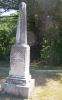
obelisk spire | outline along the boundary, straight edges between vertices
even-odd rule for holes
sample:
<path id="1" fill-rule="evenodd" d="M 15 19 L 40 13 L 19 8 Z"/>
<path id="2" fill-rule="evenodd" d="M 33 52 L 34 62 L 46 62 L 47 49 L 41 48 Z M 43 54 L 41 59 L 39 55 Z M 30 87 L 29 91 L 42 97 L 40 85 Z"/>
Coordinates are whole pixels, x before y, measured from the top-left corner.
<path id="1" fill-rule="evenodd" d="M 23 44 L 27 44 L 27 18 L 26 5 L 23 1 L 19 6 L 19 15 L 17 28 L 16 39 L 16 43 Z"/>

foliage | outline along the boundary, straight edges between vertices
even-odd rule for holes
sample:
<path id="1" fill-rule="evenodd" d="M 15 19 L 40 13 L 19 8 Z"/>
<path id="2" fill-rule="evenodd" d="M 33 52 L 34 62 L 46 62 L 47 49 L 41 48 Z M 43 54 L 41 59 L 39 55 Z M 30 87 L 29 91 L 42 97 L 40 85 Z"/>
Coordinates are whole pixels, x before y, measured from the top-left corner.
<path id="1" fill-rule="evenodd" d="M 49 9 L 50 11 L 49 12 L 49 16 L 47 20 L 46 29 L 46 33 L 43 40 L 44 40 L 43 49 L 41 51 L 41 56 L 45 61 L 46 63 L 59 65 L 60 64 L 61 66 L 62 62 L 62 12 L 61 14 L 62 2 L 60 1 L 58 1 L 55 7 L 54 6 L 54 10 L 53 8 Z"/>
<path id="2" fill-rule="evenodd" d="M 9 17 L 4 17 L 0 18 L 0 57 L 3 57 L 4 59 L 8 60 L 8 57 L 11 46 L 15 41 L 15 36 L 14 38 L 15 34 L 16 24 L 17 19 L 16 21 L 17 16 L 14 17 L 10 16 L 11 17 L 7 16 Z M 3 58 L 1 58 L 1 59 L 2 59 Z"/>

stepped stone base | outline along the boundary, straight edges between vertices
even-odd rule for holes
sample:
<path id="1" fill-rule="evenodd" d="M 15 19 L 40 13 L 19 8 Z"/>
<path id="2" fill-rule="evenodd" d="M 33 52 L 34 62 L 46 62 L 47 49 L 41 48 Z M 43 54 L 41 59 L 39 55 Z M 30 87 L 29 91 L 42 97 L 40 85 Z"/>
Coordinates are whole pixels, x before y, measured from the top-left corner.
<path id="1" fill-rule="evenodd" d="M 5 91 L 3 92 L 9 95 L 20 97 L 23 98 L 21 97 L 26 98 L 27 98 L 32 95 L 32 92 L 34 88 L 35 84 L 35 80 L 33 79 L 31 79 L 28 83 L 24 84 L 19 84 L 17 83 L 18 81 L 17 79 L 16 83 L 13 83 L 15 81 L 11 82 L 9 81 L 4 83 L 3 85 L 2 83 L 2 91 Z M 9 82 L 10 82 L 10 83 L 9 84 Z"/>

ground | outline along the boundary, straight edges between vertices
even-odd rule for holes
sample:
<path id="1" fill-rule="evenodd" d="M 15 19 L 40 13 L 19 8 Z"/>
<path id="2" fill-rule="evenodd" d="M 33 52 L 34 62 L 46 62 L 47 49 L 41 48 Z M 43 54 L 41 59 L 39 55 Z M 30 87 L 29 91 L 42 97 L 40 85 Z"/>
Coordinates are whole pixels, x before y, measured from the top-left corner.
<path id="1" fill-rule="evenodd" d="M 41 72 L 35 71 L 33 75 L 36 80 L 36 87 L 34 91 L 31 99 L 29 100 L 62 100 L 62 73 L 58 72 L 53 72 L 43 71 L 45 72 L 39 71 Z"/>
<path id="2" fill-rule="evenodd" d="M 44 71 L 38 71 L 34 69 L 33 71 L 31 68 L 31 73 L 33 78 L 35 78 L 35 84 L 36 82 L 35 86 L 36 84 L 34 91 L 33 89 L 32 97 L 29 98 L 29 100 L 62 100 L 62 72 L 56 72 L 50 71 L 52 72 Z M 7 68 L 0 68 L 0 83 L 1 83 L 3 79 L 4 82 L 4 79 L 8 74 L 9 69 Z M 2 96 L 0 93 L 0 100 L 22 100 L 24 99 L 10 98 L 12 97 Z"/>

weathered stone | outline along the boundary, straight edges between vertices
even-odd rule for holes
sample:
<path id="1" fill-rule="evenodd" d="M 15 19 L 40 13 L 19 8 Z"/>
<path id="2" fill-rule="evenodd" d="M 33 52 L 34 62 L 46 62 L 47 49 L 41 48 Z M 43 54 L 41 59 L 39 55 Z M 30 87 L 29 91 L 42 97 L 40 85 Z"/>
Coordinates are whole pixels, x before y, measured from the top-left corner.
<path id="1" fill-rule="evenodd" d="M 22 2 L 19 7 L 19 12 L 20 10 L 19 16 L 17 29 L 16 38 L 16 44 L 12 46 L 11 50 L 10 59 L 10 68 L 9 75 L 6 79 L 6 81 L 3 85 L 2 83 L 2 90 L 6 93 L 12 95 L 23 97 L 28 98 L 29 95 L 30 97 L 30 93 L 31 94 L 34 87 L 35 82 L 33 78 L 32 80 L 31 77 L 29 70 L 30 62 L 30 48 L 28 44 L 27 43 L 27 26 L 26 11 L 26 4 L 23 2 Z"/>
<path id="2" fill-rule="evenodd" d="M 29 45 L 23 44 L 21 45 L 17 44 L 13 46 L 11 51 L 10 60 L 10 65 L 11 71 L 10 69 L 9 75 L 14 75 L 18 76 L 25 77 L 29 75 L 29 71 L 30 59 L 30 49 Z"/>
<path id="3" fill-rule="evenodd" d="M 16 43 L 25 44 L 27 44 L 27 18 L 26 5 L 23 1 L 19 6 L 19 16 L 17 28 L 16 39 Z"/>
<path id="4" fill-rule="evenodd" d="M 23 98 L 21 97 L 26 98 L 27 98 L 32 95 L 32 91 L 34 87 L 35 84 L 33 83 L 35 83 L 33 79 L 30 79 L 32 80 L 28 83 L 30 84 L 23 85 L 25 86 L 18 84 L 13 84 L 9 83 L 11 84 L 7 83 L 6 83 L 3 85 L 1 86 L 3 87 L 2 90 L 9 95 L 20 97 Z"/>

